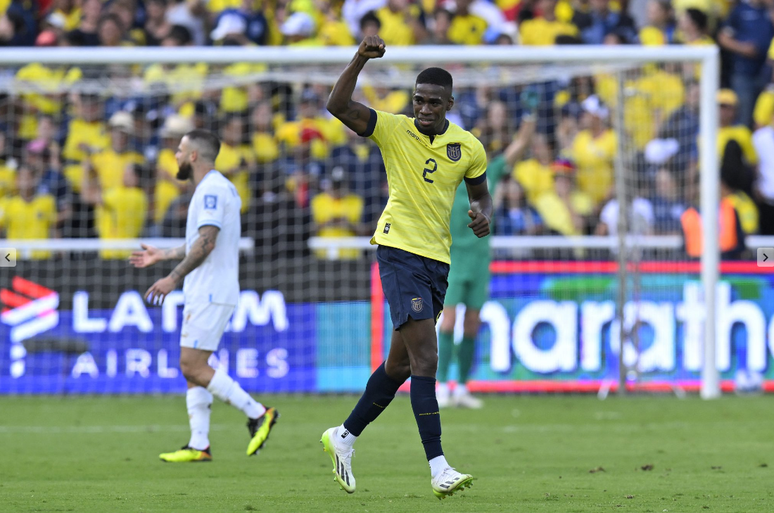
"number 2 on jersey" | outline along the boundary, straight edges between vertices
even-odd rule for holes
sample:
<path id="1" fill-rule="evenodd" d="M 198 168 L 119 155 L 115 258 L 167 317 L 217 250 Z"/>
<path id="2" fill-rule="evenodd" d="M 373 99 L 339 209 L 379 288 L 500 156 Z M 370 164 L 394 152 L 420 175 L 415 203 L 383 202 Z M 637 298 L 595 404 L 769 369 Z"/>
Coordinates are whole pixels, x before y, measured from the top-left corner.
<path id="1" fill-rule="evenodd" d="M 426 182 L 430 183 L 434 183 L 434 181 L 428 178 L 427 175 L 430 174 L 434 173 L 437 169 L 437 164 L 435 160 L 431 158 L 425 162 L 425 165 L 431 164 L 432 165 L 432 169 L 428 168 L 429 167 L 424 168 L 423 173 L 423 178 Z"/>

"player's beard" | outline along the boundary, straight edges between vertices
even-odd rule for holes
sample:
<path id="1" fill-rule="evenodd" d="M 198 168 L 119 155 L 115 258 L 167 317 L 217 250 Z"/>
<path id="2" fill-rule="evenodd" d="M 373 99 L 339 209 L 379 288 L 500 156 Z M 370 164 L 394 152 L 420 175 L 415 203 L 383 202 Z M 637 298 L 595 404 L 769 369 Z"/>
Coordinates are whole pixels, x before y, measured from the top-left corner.
<path id="1" fill-rule="evenodd" d="M 176 177 L 177 179 L 182 181 L 189 180 L 192 175 L 192 167 L 189 161 L 184 163 L 180 164 Z"/>

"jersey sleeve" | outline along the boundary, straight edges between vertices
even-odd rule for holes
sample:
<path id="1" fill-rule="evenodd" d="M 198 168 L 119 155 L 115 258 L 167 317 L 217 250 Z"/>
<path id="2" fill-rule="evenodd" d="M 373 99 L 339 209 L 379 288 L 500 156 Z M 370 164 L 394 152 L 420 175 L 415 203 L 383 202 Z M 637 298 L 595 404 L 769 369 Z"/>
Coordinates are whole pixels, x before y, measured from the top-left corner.
<path id="1" fill-rule="evenodd" d="M 486 153 L 482 144 L 475 138 L 475 142 L 472 146 L 473 155 L 471 157 L 470 164 L 465 175 L 465 180 L 468 185 L 478 185 L 486 180 L 486 176 L 487 160 Z"/>
<path id="2" fill-rule="evenodd" d="M 381 111 L 370 109 L 370 117 L 366 131 L 359 135 L 370 138 L 381 148 L 387 144 L 401 120 L 401 116 L 396 115 Z"/>
<path id="3" fill-rule="evenodd" d="M 200 229 L 201 227 L 210 225 L 221 229 L 223 225 L 225 214 L 225 205 L 227 198 L 227 188 L 218 186 L 220 187 L 211 187 L 204 191 L 202 195 L 199 199 L 196 206 L 197 212 L 197 217 L 196 230 Z"/>

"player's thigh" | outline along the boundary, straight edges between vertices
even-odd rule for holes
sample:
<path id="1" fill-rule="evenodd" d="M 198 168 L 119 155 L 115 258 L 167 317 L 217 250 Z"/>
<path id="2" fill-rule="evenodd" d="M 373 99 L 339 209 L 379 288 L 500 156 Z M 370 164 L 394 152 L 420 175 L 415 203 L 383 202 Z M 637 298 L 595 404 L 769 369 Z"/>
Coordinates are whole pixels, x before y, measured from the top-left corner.
<path id="1" fill-rule="evenodd" d="M 437 341 L 435 329 L 435 325 L 433 319 L 426 319 L 416 320 L 410 318 L 401 328 L 400 333 L 403 339 L 410 362 L 412 375 L 434 377 L 437 367 Z"/>
<path id="2" fill-rule="evenodd" d="M 184 307 L 181 333 L 180 346 L 211 352 L 217 349 L 228 322 L 234 310 L 234 305 L 228 305 L 216 303 L 204 302 L 200 303 L 187 303 Z"/>
<path id="3" fill-rule="evenodd" d="M 479 276 L 467 281 L 466 298 L 461 302 L 464 303 L 467 309 L 480 311 L 487 300 L 488 300 L 490 291 L 490 283 L 491 275 L 487 270 L 486 272 L 481 272 Z"/>
<path id="4" fill-rule="evenodd" d="M 456 272 L 452 269 L 449 274 L 448 279 L 448 284 L 444 300 L 444 307 L 456 307 L 459 303 L 464 303 L 467 296 L 467 291 L 469 287 L 469 281 L 465 276 L 458 272 Z M 446 316 L 445 311 L 443 316 Z"/>

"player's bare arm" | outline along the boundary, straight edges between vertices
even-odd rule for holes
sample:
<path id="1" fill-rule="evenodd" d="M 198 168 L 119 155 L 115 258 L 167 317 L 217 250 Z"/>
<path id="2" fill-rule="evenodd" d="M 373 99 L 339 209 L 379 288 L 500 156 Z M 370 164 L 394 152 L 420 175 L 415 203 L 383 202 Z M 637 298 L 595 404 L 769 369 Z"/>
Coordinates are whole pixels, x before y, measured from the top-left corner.
<path id="1" fill-rule="evenodd" d="M 470 208 L 468 214 L 472 221 L 467 226 L 472 229 L 475 235 L 480 238 L 486 236 L 490 233 L 490 221 L 493 214 L 493 203 L 486 181 L 475 185 L 466 184 L 470 202 Z"/>
<path id="2" fill-rule="evenodd" d="M 146 301 L 150 304 L 157 305 L 161 305 L 168 294 L 173 291 L 178 284 L 192 271 L 202 264 L 212 251 L 215 246 L 219 228 L 212 225 L 207 225 L 199 228 L 199 236 L 192 246 L 190 251 L 186 254 L 184 259 L 177 265 L 169 275 L 155 282 L 148 290 L 145 295 Z"/>
<path id="3" fill-rule="evenodd" d="M 182 260 L 185 256 L 185 244 L 175 248 L 161 249 L 145 244 L 140 244 L 144 251 L 138 251 L 132 252 L 129 260 L 132 265 L 137 268 L 143 268 L 151 266 L 160 261 L 169 260 Z"/>
<path id="4" fill-rule="evenodd" d="M 369 59 L 381 58 L 386 51 L 384 42 L 379 36 L 368 36 L 362 41 L 354 58 L 347 66 L 337 81 L 328 99 L 326 107 L 329 112 L 341 121 L 349 128 L 358 134 L 364 133 L 367 129 L 370 116 L 370 109 L 361 103 L 352 100 L 352 95 L 360 72 Z"/>

